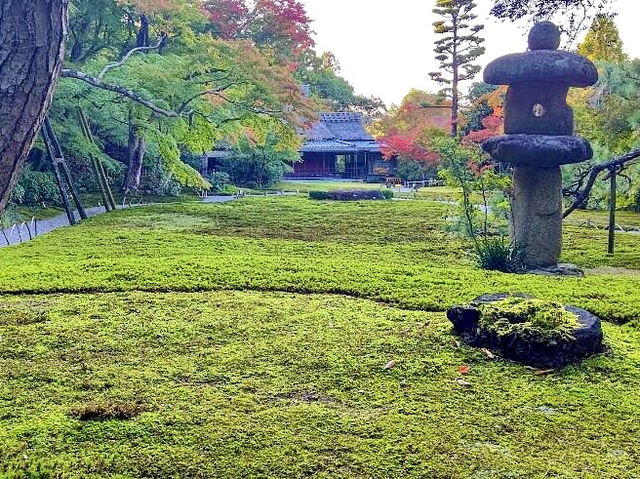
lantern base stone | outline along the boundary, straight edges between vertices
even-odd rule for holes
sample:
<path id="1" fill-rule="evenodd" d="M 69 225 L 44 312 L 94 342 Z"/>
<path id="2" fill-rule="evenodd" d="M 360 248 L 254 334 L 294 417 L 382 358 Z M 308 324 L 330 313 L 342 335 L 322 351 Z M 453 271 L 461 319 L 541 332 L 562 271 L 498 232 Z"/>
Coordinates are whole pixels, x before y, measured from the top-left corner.
<path id="1" fill-rule="evenodd" d="M 515 166 L 514 171 L 511 204 L 511 231 L 512 237 L 517 245 L 524 250 L 524 261 L 529 270 L 537 267 L 545 267 L 556 266 L 559 262 L 562 246 L 562 175 L 560 167 L 550 168 L 541 168 L 526 166 Z"/>

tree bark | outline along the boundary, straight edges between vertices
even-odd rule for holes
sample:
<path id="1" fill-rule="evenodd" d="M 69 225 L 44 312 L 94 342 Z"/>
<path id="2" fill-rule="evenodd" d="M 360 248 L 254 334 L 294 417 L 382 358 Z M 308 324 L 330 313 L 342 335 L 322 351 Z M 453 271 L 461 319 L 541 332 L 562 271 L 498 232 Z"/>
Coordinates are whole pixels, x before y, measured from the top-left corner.
<path id="1" fill-rule="evenodd" d="M 459 21 L 457 15 L 453 14 L 453 38 L 452 45 L 453 43 L 452 62 L 453 75 L 452 84 L 452 107 L 451 130 L 451 134 L 453 138 L 457 138 L 458 134 L 458 120 L 459 98 L 459 73 L 458 50 L 458 25 Z"/>
<path id="2" fill-rule="evenodd" d="M 72 41 L 68 42 L 71 44 L 70 57 L 72 62 L 76 62 L 80 61 L 84 57 L 83 53 L 84 47 L 83 43 L 84 37 L 90 24 L 89 18 L 87 18 L 80 23 L 81 24 L 75 26 L 75 28 L 71 25 L 71 35 Z"/>
<path id="3" fill-rule="evenodd" d="M 140 48 L 149 47 L 149 22 L 147 17 L 144 14 L 140 16 L 140 28 L 137 35 L 136 43 L 136 47 Z"/>
<path id="4" fill-rule="evenodd" d="M 144 138 L 136 133 L 136 147 L 130 161 L 127 174 L 127 184 L 125 189 L 125 193 L 130 193 L 139 189 L 141 180 L 143 162 L 146 151 L 146 143 Z"/>
<path id="5" fill-rule="evenodd" d="M 133 121 L 133 115 L 130 113 L 129 138 L 129 162 L 124 187 L 124 193 L 128 194 L 139 189 L 141 178 L 144 157 L 146 152 L 146 144 L 143 136 L 137 130 Z"/>
<path id="6" fill-rule="evenodd" d="M 618 173 L 616 169 L 610 169 L 610 210 L 608 238 L 608 254 L 613 255 L 615 252 L 615 242 L 616 220 L 617 198 L 617 175 Z"/>
<path id="7" fill-rule="evenodd" d="M 4 209 L 15 184 L 45 118 L 62 65 L 67 29 L 67 0 L 4 0 L 0 5 L 0 214 Z"/>

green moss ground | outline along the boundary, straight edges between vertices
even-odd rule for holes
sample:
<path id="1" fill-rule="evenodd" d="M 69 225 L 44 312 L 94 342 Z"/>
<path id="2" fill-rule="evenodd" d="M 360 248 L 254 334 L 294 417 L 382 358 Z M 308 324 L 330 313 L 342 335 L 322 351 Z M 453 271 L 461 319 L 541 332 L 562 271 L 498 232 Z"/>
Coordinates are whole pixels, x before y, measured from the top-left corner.
<path id="1" fill-rule="evenodd" d="M 582 280 L 504 274 L 476 270 L 468 244 L 442 231 L 448 206 L 427 201 L 342 203 L 316 202 L 297 197 L 248 199 L 225 205 L 176 204 L 137 208 L 94 218 L 75 228 L 61 229 L 27 244 L 0 250 L 0 476 L 14 477 L 240 477 L 631 478 L 640 476 L 640 420 L 640 236 L 621 236 L 618 256 L 606 256 L 606 232 L 567 226 L 565 259 L 598 270 Z M 489 360 L 482 352 L 456 344 L 444 312 L 448 306 L 492 292 L 523 292 L 584 307 L 603 316 L 609 353 L 551 375 L 541 376 L 510 362 Z M 141 412 L 129 420 L 80 421 L 76 412 L 90 408 L 113 409 L 114 405 Z M 460 365 L 470 365 L 469 386 L 456 382 Z M 382 370 L 391 359 L 397 367 Z"/>
<path id="2" fill-rule="evenodd" d="M 277 183 L 273 189 L 291 192 L 299 191 L 301 193 L 307 193 L 310 191 L 332 191 L 339 190 L 362 189 L 380 189 L 383 185 L 379 183 L 368 183 L 353 181 L 324 181 L 322 180 L 306 181 L 285 180 Z"/>
<path id="3" fill-rule="evenodd" d="M 585 222 L 590 221 L 602 229 L 608 227 L 609 221 L 609 212 L 600 210 L 577 210 L 570 215 L 567 219 L 566 222 L 570 224 L 579 226 Z M 616 223 L 624 228 L 629 230 L 633 229 L 640 228 L 640 213 L 628 211 L 616 211 Z"/>
<path id="4" fill-rule="evenodd" d="M 443 231 L 448 206 L 424 201 L 343 203 L 313 201 L 300 197 L 290 198 L 257 198 L 224 205 L 178 204 L 137 208 L 95 218 L 76 228 L 60 230 L 19 247 L 0 250 L 0 293 L 35 293 L 143 290 L 148 291 L 194 291 L 218 289 L 243 289 L 316 293 L 338 293 L 384 301 L 407 308 L 439 311 L 487 292 L 533 293 L 542 298 L 574 303 L 615 322 L 635 321 L 640 315 L 640 276 L 634 271 L 614 271 L 609 274 L 594 274 L 583 280 L 509 275 L 477 269 L 470 254 L 470 245 Z M 606 255 L 606 232 L 568 226 L 565 259 L 587 268 L 613 268 L 640 269 L 640 236 L 620 235 L 617 256 Z"/>

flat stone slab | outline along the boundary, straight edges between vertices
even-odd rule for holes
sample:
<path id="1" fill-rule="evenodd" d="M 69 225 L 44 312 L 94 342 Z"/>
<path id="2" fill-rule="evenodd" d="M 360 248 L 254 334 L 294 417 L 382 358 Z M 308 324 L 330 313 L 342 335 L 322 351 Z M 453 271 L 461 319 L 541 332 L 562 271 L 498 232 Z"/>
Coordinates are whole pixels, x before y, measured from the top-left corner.
<path id="1" fill-rule="evenodd" d="M 518 53 L 504 56 L 490 63 L 484 71 L 484 81 L 489 84 L 496 85 L 509 85 L 526 82 L 548 82 L 557 83 L 573 87 L 588 87 L 594 85 L 598 79 L 598 72 L 596 66 L 588 59 L 572 52 L 552 50 L 535 50 L 530 52 Z"/>
<path id="2" fill-rule="evenodd" d="M 479 305 L 501 301 L 512 296 L 507 294 L 484 295 L 475 299 L 470 305 L 453 307 L 447 313 L 448 318 L 453 324 L 455 332 L 469 345 L 488 349 L 497 352 L 503 357 L 536 367 L 558 369 L 602 352 L 603 346 L 603 335 L 600 319 L 588 311 L 571 306 L 565 306 L 566 310 L 577 315 L 581 326 L 572 333 L 574 341 L 565 340 L 552 343 L 530 342 L 514 335 L 500 336 L 492 332 L 481 330 L 479 324 L 481 313 Z"/>
<path id="3" fill-rule="evenodd" d="M 526 273 L 531 274 L 545 276 L 561 276 L 581 278 L 585 277 L 584 271 L 573 264 L 562 263 L 557 265 L 549 267 L 540 267 L 527 270 Z"/>
<path id="4" fill-rule="evenodd" d="M 588 141 L 582 138 L 573 136 L 559 136 L 517 134 L 513 135 L 505 135 L 492 138 L 484 142 L 482 147 L 496 161 L 510 163 L 516 165 L 530 166 L 544 168 L 550 168 L 568 164 L 578 163 L 590 160 L 593 156 L 593 151 Z"/>

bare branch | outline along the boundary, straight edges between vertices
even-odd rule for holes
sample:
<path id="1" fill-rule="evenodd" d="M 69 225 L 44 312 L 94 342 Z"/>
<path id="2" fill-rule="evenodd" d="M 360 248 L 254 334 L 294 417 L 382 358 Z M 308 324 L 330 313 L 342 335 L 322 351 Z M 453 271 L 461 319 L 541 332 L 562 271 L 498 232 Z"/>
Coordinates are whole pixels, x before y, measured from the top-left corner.
<path id="1" fill-rule="evenodd" d="M 586 185 L 582 191 L 578 195 L 573 204 L 563 213 L 563 218 L 567 217 L 573 212 L 584 205 L 587 201 L 599 174 L 607 170 L 617 170 L 624 167 L 628 163 L 637 159 L 640 158 L 640 149 L 636 149 L 624 155 L 613 158 L 608 161 L 595 166 L 590 171 Z"/>
<path id="2" fill-rule="evenodd" d="M 117 68 L 121 66 L 134 54 L 138 52 L 149 51 L 159 49 L 163 44 L 167 38 L 167 34 L 163 33 L 160 38 L 157 44 L 151 46 L 141 47 L 134 48 L 124 55 L 120 61 L 116 63 L 110 64 L 104 67 L 100 73 L 97 78 L 101 81 L 106 74 L 112 69 Z"/>

